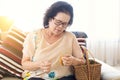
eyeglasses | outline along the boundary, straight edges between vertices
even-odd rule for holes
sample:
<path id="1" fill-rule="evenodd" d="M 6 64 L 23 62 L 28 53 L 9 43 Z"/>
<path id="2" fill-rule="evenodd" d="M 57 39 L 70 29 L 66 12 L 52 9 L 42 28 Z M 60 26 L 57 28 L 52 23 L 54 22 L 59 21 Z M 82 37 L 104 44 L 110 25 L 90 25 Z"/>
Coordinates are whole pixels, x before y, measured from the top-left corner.
<path id="1" fill-rule="evenodd" d="M 62 22 L 62 21 L 55 18 L 53 18 L 54 22 L 55 25 L 58 26 L 62 25 L 62 27 L 66 28 L 68 26 L 68 22 Z"/>

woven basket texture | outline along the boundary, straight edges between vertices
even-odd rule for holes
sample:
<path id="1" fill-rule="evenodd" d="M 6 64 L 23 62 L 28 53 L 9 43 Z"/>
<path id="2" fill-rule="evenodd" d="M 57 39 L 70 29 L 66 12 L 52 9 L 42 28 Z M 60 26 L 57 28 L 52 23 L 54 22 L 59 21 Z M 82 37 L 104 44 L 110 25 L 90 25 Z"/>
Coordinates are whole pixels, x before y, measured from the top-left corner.
<path id="1" fill-rule="evenodd" d="M 90 63 L 89 69 L 91 70 L 88 70 L 88 66 L 86 65 L 74 66 L 75 72 L 75 76 L 77 80 L 100 80 L 101 72 L 101 64 L 100 64 L 96 62 L 95 62 L 91 64 Z M 91 60 L 90 59 L 90 61 L 91 61 Z"/>
<path id="2" fill-rule="evenodd" d="M 95 59 L 89 50 L 85 47 L 81 46 L 81 48 L 83 52 L 86 56 L 86 64 L 78 65 L 79 66 L 74 66 L 74 72 L 76 79 L 77 80 L 100 80 L 101 72 L 101 64 L 96 61 L 95 60 Z M 93 58 L 89 58 L 88 55 L 89 53 L 92 57 Z"/>

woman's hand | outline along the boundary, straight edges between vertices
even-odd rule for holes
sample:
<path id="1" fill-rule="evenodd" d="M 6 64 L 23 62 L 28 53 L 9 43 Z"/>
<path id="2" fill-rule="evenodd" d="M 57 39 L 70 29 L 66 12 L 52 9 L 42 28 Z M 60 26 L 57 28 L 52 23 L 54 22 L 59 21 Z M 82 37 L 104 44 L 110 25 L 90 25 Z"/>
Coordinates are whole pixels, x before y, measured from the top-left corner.
<path id="1" fill-rule="evenodd" d="M 30 58 L 28 57 L 24 57 L 22 60 L 22 68 L 25 70 L 32 70 L 30 71 L 35 70 L 36 70 L 40 69 L 44 71 L 45 72 L 49 72 L 51 67 L 51 62 L 49 61 L 30 61 Z"/>
<path id="2" fill-rule="evenodd" d="M 76 65 L 84 64 L 85 62 L 84 58 L 80 58 L 80 59 L 73 56 L 67 55 L 63 56 L 62 59 L 63 65 L 67 66 Z"/>
<path id="3" fill-rule="evenodd" d="M 42 61 L 40 64 L 40 69 L 44 71 L 43 72 L 49 73 L 51 68 L 51 62 L 49 61 Z"/>

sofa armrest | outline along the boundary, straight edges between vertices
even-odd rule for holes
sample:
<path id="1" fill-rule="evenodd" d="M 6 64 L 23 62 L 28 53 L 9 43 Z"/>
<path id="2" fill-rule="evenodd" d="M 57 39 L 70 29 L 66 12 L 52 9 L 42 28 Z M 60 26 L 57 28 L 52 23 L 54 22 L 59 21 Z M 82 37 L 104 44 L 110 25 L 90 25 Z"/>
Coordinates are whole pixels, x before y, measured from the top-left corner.
<path id="1" fill-rule="evenodd" d="M 97 59 L 96 60 L 96 61 L 102 64 L 101 71 L 101 80 L 120 80 L 120 71 L 113 67 Z"/>

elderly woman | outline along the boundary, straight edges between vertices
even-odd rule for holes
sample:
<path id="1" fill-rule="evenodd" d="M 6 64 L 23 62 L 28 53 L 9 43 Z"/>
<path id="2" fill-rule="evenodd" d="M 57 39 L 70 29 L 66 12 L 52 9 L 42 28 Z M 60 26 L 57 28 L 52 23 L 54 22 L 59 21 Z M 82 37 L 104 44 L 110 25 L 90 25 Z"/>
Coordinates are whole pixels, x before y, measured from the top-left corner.
<path id="1" fill-rule="evenodd" d="M 70 32 L 66 31 L 67 27 L 71 25 L 73 21 L 73 10 L 72 6 L 68 3 L 63 1 L 60 1 L 53 3 L 46 12 L 44 18 L 43 25 L 44 23 L 44 28 L 39 29 L 29 33 L 26 38 L 24 42 L 23 54 L 22 61 L 22 66 L 25 71 L 24 72 L 24 79 L 33 80 L 56 80 L 54 79 L 63 80 L 75 80 L 75 79 L 71 70 L 71 66 L 76 65 L 84 64 L 85 62 L 83 55 L 76 38 L 74 34 Z"/>

